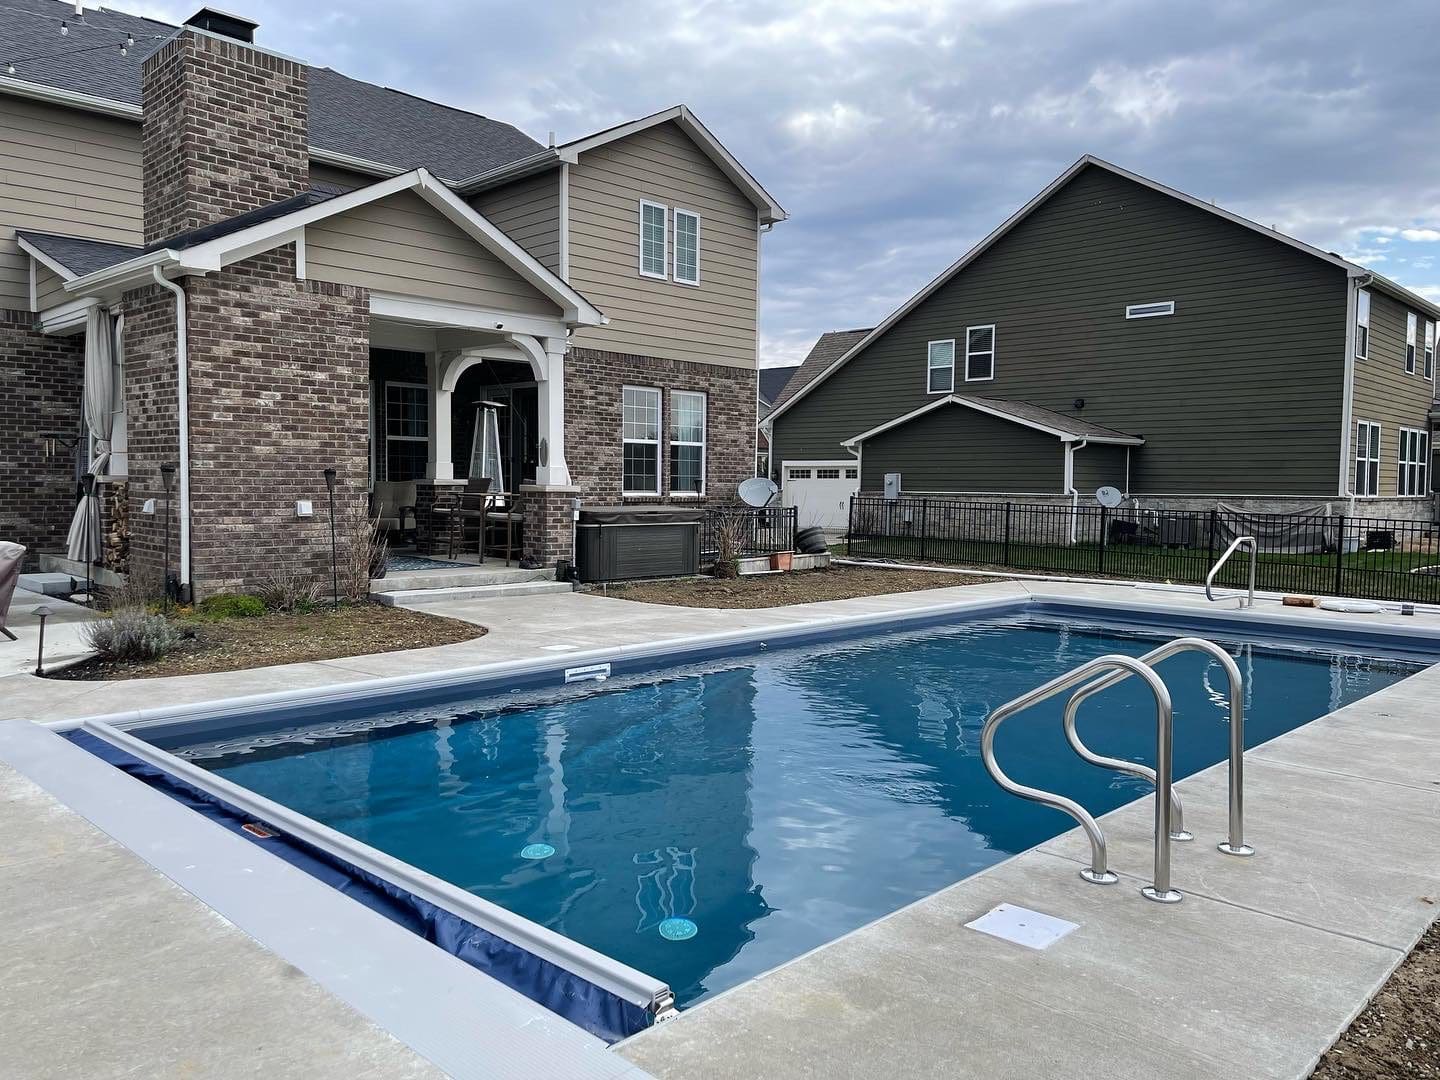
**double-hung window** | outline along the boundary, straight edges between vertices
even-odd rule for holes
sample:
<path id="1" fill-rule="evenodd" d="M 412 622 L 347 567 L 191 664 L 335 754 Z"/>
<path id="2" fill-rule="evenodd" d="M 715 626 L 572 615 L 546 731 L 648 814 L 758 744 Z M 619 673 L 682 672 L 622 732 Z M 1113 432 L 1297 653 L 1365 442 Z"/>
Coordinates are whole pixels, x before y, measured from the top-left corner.
<path id="1" fill-rule="evenodd" d="M 954 339 L 930 341 L 928 347 L 927 372 L 927 392 L 931 394 L 950 393 L 954 390 L 955 343 Z"/>
<path id="2" fill-rule="evenodd" d="M 667 224 L 668 210 L 666 206 L 641 199 L 639 206 L 640 225 L 639 271 L 642 276 L 666 279 L 667 247 Z"/>
<path id="3" fill-rule="evenodd" d="M 384 406 L 386 479 L 390 481 L 404 481 L 420 479 L 425 477 L 429 445 L 429 411 L 428 388 L 422 384 L 386 382 Z"/>
<path id="4" fill-rule="evenodd" d="M 1409 496 L 1423 496 L 1428 494 L 1428 471 L 1430 454 L 1429 435 L 1426 430 L 1401 428 L 1399 434 L 1399 444 L 1397 494 L 1402 497 Z"/>
<path id="5" fill-rule="evenodd" d="M 706 397 L 702 392 L 671 391 L 670 458 L 670 490 L 672 494 L 703 495 L 705 479 Z"/>
<path id="6" fill-rule="evenodd" d="M 1381 425 L 1362 420 L 1357 422 L 1355 454 L 1355 478 L 1354 491 L 1357 496 L 1375 496 L 1379 494 L 1379 477 Z"/>
<path id="7" fill-rule="evenodd" d="M 1407 314 L 1405 354 L 1405 370 L 1407 374 L 1414 374 L 1416 370 L 1417 340 L 1417 315 L 1412 312 Z"/>
<path id="8" fill-rule="evenodd" d="M 1368 359 L 1368 351 L 1370 332 L 1370 295 L 1368 290 L 1357 290 L 1356 305 L 1356 319 L 1355 342 L 1354 350 L 1356 358 L 1363 360 Z"/>
<path id="9" fill-rule="evenodd" d="M 700 218 L 698 214 L 687 210 L 676 208 L 674 212 L 673 277 L 676 283 L 698 286 L 700 282 Z"/>
<path id="10" fill-rule="evenodd" d="M 623 442 L 622 489 L 625 494 L 657 495 L 660 491 L 660 426 L 661 394 L 658 389 L 626 386 L 622 391 L 622 438 Z"/>
<path id="11" fill-rule="evenodd" d="M 974 381 L 987 381 L 994 378 L 995 368 L 995 343 L 996 329 L 994 324 L 967 327 L 966 336 L 965 381 L 969 382 Z"/>
<path id="12" fill-rule="evenodd" d="M 1423 360 L 1423 373 L 1425 378 L 1433 381 L 1435 373 L 1434 369 L 1435 351 L 1436 323 L 1432 320 L 1425 321 Z"/>

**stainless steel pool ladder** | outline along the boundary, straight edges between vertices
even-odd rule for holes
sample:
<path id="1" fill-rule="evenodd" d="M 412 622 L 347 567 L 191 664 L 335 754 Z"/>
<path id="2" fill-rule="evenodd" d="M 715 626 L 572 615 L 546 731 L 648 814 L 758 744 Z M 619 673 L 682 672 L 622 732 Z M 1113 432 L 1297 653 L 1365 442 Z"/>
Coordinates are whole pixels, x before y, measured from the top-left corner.
<path id="1" fill-rule="evenodd" d="M 1005 719 L 1076 686 L 1064 712 L 1064 730 L 1070 746 L 1087 762 L 1142 777 L 1156 785 L 1153 882 L 1141 890 L 1147 898 L 1164 903 L 1178 902 L 1183 896 L 1170 885 L 1170 842 L 1192 839 L 1183 826 L 1182 806 L 1172 787 L 1173 749 L 1173 711 L 1168 689 L 1152 665 L 1183 651 L 1201 651 L 1219 662 L 1229 678 L 1231 721 L 1229 764 L 1229 837 L 1218 848 L 1225 853 L 1240 856 L 1254 854 L 1243 838 L 1243 753 L 1244 695 L 1242 675 L 1231 657 L 1212 642 L 1193 637 L 1176 639 L 1137 659 L 1116 654 L 1096 658 L 995 709 L 986 720 L 981 739 L 982 756 L 988 772 L 1006 792 L 1067 812 L 1085 831 L 1092 847 L 1091 865 L 1079 873 L 1091 883 L 1110 884 L 1119 879 L 1109 870 L 1106 840 L 1096 820 L 1081 805 L 1063 796 L 1017 783 L 1000 769 L 994 755 L 994 733 Z M 1081 740 L 1074 724 L 1080 703 L 1134 675 L 1140 675 L 1156 700 L 1157 746 L 1156 769 L 1093 753 Z"/>
<path id="2" fill-rule="evenodd" d="M 1239 548 L 1248 546 L 1250 557 L 1250 570 L 1247 596 L 1240 601 L 1240 607 L 1250 607 L 1254 605 L 1256 587 L 1258 554 L 1258 542 L 1254 536 L 1242 536 L 1236 538 L 1209 570 L 1205 583 L 1206 598 L 1212 602 L 1218 600 L 1213 594 L 1213 582 L 1219 571 Z"/>

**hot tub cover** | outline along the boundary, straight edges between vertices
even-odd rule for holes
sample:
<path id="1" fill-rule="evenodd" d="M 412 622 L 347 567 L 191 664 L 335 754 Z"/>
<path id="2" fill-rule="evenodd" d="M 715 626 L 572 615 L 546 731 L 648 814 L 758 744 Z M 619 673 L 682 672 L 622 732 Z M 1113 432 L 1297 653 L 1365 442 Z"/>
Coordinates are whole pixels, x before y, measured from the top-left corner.
<path id="1" fill-rule="evenodd" d="M 579 511 L 579 525 L 655 525 L 702 524 L 706 512 L 700 508 L 677 507 L 661 505 L 586 507 Z"/>

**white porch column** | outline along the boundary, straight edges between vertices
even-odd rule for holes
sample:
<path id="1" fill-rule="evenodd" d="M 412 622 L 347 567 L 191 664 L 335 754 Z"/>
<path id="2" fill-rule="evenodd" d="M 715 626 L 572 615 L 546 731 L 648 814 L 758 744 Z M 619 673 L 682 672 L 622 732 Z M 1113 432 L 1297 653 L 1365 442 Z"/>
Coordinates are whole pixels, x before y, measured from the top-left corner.
<path id="1" fill-rule="evenodd" d="M 539 340 L 545 354 L 545 370 L 538 381 L 538 435 L 541 447 L 536 482 L 538 486 L 568 486 L 571 482 L 566 458 L 565 435 L 565 386 L 564 363 L 565 340 L 559 337 L 547 337 Z"/>
<path id="2" fill-rule="evenodd" d="M 455 354 L 434 352 L 427 355 L 427 374 L 430 429 L 426 478 L 432 480 L 454 480 L 454 471 L 452 448 L 452 389 L 445 387 L 446 370 Z"/>

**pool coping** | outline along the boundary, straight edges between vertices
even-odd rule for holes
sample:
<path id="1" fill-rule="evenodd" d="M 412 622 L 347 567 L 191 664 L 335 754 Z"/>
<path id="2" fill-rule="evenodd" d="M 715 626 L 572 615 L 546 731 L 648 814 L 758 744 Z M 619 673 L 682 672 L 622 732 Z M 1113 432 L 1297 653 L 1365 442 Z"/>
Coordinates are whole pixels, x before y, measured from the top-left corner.
<path id="1" fill-rule="evenodd" d="M 924 594 L 889 594 L 910 601 L 901 608 L 825 617 L 714 633 L 571 652 L 558 656 L 483 664 L 440 674 L 430 673 L 348 683 L 338 686 L 252 695 L 172 707 L 128 710 L 100 716 L 25 725 L 32 733 L 18 740 L 8 729 L 22 725 L 0 725 L 0 758 L 7 759 L 100 827 L 297 966 L 428 1057 L 457 1075 L 494 1075 L 487 1066 L 475 1071 L 476 1063 L 444 1045 L 442 1034 L 414 1016 L 393 1016 L 357 990 L 356 972 L 328 980 L 320 975 L 337 959 L 307 946 L 307 942 L 273 938 L 276 928 L 263 910 L 248 910 L 239 918 L 210 882 L 193 879 L 194 866 L 181 865 L 196 852 L 185 851 L 161 866 L 140 837 L 154 837 L 157 822 L 170 816 L 153 806 L 145 808 L 145 827 L 135 829 L 127 843 L 127 823 L 116 820 L 108 800 L 94 797 L 101 789 L 116 794 L 112 784 L 74 783 L 76 777 L 91 770 L 74 770 L 74 760 L 59 769 L 34 739 L 45 728 L 64 730 L 97 719 L 124 729 L 142 729 L 181 718 L 200 720 L 242 708 L 279 707 L 372 698 L 377 689 L 395 692 L 420 685 L 433 686 L 473 682 L 478 676 L 489 681 L 518 675 L 531 676 L 605 659 L 640 664 L 661 659 L 680 664 L 710 651 L 733 655 L 735 646 L 751 644 L 763 637 L 780 645 L 888 626 L 902 628 L 990 613 L 1008 613 L 1049 603 L 1084 607 L 1121 616 L 1168 614 L 1192 626 L 1205 625 L 1234 629 L 1254 626 L 1333 633 L 1338 623 L 1333 615 L 1309 616 L 1290 610 L 1238 612 L 1203 608 L 1128 594 L 1123 601 L 1077 594 L 1078 590 L 1028 591 L 1024 593 L 918 605 Z M 643 1075 L 626 1063 L 622 1072 L 613 1071 L 623 1059 L 604 1050 L 602 1043 L 584 1047 L 556 1037 L 549 1049 L 575 1059 L 567 1065 L 567 1076 Z M 1440 629 L 1389 619 L 1361 624 L 1348 619 L 1343 622 L 1343 633 L 1375 638 L 1440 642 Z M 467 986 L 467 990 L 485 999 L 487 989 L 506 990 L 481 974 L 470 972 L 474 980 L 488 984 L 485 990 Z M 538 1019 L 571 1027 L 536 1005 L 531 1011 L 545 1014 Z M 519 1026 L 533 1035 L 536 1016 L 530 1014 Z M 333 907 L 359 907 L 343 904 L 343 897 L 322 886 L 334 899 Z M 190 810 L 174 805 L 174 812 L 194 819 Z M 751 984 L 747 983 L 710 1000 L 717 1001 Z M 435 954 L 424 942 L 414 938 L 415 946 Z M 998 864 L 1003 867 L 1036 849 Z M 434 989 L 415 988 L 421 998 Z M 244 847 L 244 842 L 227 834 L 227 838 Z M 773 970 L 790 967 L 804 956 Z M 627 1046 L 650 1032 L 619 1045 Z M 54 743 L 64 742 L 51 730 Z M 252 926 L 268 928 L 258 933 Z M 381 1020 L 377 1010 L 390 1019 Z M 594 1060 L 596 1046 L 601 1057 Z"/>

